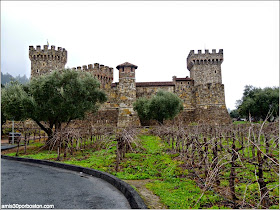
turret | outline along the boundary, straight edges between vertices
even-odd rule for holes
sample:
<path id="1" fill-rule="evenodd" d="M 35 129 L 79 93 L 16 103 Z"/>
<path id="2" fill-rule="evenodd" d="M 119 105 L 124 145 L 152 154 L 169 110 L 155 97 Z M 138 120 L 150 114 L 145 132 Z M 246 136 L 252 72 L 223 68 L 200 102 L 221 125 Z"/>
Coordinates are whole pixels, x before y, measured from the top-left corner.
<path id="1" fill-rule="evenodd" d="M 137 68 L 137 66 L 133 64 L 126 62 L 122 64 L 121 64 L 116 67 L 119 71 L 119 82 L 118 86 L 119 102 L 120 105 L 119 110 L 118 127 L 124 127 L 134 125 L 139 126 L 140 124 L 139 118 L 133 109 L 133 104 L 136 100 L 136 92 L 135 75 L 135 71 Z"/>
<path id="2" fill-rule="evenodd" d="M 135 71 L 138 67 L 135 65 L 128 62 L 124 62 L 126 63 L 121 64 L 116 67 L 119 71 L 119 79 L 124 78 L 131 78 L 135 80 Z"/>
<path id="3" fill-rule="evenodd" d="M 222 83 L 221 69 L 221 65 L 223 61 L 223 51 L 224 50 L 220 49 L 218 54 L 214 48 L 210 54 L 209 50 L 205 50 L 205 53 L 202 53 L 201 50 L 198 50 L 198 54 L 194 53 L 194 50 L 191 50 L 187 58 L 187 67 L 190 72 L 190 76 L 194 81 L 194 85 L 206 84 L 211 83 Z"/>
<path id="4" fill-rule="evenodd" d="M 31 61 L 31 78 L 35 76 L 41 75 L 44 74 L 49 73 L 53 70 L 58 69 L 64 69 L 67 62 L 67 51 L 63 48 L 59 47 L 56 51 L 55 46 L 51 46 L 49 50 L 48 45 L 44 45 L 42 50 L 40 45 L 36 45 L 36 50 L 33 46 L 29 46 L 29 57 Z"/>

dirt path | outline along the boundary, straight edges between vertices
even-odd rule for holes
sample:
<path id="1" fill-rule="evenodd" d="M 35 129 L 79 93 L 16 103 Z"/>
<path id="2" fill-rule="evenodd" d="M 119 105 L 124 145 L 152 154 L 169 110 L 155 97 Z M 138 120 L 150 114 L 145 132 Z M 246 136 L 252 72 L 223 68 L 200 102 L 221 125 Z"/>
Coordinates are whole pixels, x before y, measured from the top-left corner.
<path id="1" fill-rule="evenodd" d="M 122 180 L 135 187 L 136 187 L 137 191 L 141 197 L 142 198 L 149 209 L 167 209 L 167 207 L 163 204 L 160 201 L 159 197 L 155 195 L 149 190 L 144 186 L 149 182 L 151 182 L 154 180 L 150 180 L 149 179 L 145 180 Z"/>

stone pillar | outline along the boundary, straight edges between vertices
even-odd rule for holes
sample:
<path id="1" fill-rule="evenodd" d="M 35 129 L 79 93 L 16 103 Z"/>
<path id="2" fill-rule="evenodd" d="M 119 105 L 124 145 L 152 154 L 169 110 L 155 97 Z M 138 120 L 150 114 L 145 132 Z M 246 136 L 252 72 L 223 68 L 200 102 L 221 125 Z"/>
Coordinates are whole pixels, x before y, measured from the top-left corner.
<path id="1" fill-rule="evenodd" d="M 122 64 L 121 64 L 116 67 L 119 71 L 119 82 L 118 86 L 119 106 L 118 127 L 139 126 L 140 126 L 140 121 L 137 114 L 133 109 L 133 104 L 136 100 L 136 90 L 135 75 L 135 71 L 137 68 L 137 66 L 127 62 L 126 62 Z"/>

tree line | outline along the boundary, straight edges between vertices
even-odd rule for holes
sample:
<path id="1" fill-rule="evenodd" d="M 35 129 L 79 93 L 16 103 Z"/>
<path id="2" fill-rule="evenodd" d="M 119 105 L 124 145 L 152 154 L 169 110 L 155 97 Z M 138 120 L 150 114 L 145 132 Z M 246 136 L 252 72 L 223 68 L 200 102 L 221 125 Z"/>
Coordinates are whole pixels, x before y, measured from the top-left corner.
<path id="1" fill-rule="evenodd" d="M 14 77 L 8 73 L 3 74 L 1 71 L 1 85 L 3 85 L 3 86 L 11 82 L 12 81 L 17 81 L 22 84 L 25 84 L 29 82 L 29 78 L 26 77 L 26 75 L 21 76 L 19 75 L 15 77 Z"/>
<path id="2" fill-rule="evenodd" d="M 262 89 L 255 87 L 251 85 L 246 85 L 244 89 L 243 95 L 242 99 L 236 101 L 236 109 L 230 112 L 230 116 L 233 118 L 245 118 L 248 120 L 257 121 L 264 120 L 269 115 L 268 121 L 274 121 L 279 115 L 279 87 L 267 87 Z"/>

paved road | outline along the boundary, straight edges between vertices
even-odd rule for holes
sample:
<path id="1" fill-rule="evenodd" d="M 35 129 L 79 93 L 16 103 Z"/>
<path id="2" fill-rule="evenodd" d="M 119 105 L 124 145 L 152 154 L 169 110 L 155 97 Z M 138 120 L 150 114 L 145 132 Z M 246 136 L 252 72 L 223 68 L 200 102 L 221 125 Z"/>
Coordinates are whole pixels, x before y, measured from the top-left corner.
<path id="1" fill-rule="evenodd" d="M 109 208 L 126 209 L 131 208 L 125 196 L 118 190 L 110 184 L 101 179 L 84 174 L 47 166 L 36 164 L 19 162 L 11 160 L 1 159 L 1 204 L 21 204 L 19 205 L 29 204 L 46 205 L 53 204 L 55 208 L 62 209 L 97 209 Z"/>
<path id="2" fill-rule="evenodd" d="M 1 144 L 1 150 L 4 150 L 12 148 L 17 147 L 17 145 L 5 144 Z"/>

